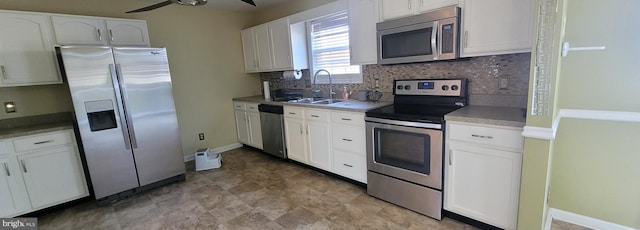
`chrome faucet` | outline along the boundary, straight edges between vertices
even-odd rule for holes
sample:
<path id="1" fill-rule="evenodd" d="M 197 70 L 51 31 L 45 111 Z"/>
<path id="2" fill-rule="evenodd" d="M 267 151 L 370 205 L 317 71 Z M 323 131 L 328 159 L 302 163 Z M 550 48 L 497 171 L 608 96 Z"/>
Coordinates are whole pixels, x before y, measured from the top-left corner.
<path id="1" fill-rule="evenodd" d="M 315 84 L 317 77 L 317 75 L 321 72 L 326 72 L 328 76 L 329 80 L 329 98 L 330 100 L 334 98 L 332 98 L 333 93 L 332 88 L 332 80 L 330 72 L 324 69 L 320 69 L 316 71 L 314 75 L 313 84 Z"/>

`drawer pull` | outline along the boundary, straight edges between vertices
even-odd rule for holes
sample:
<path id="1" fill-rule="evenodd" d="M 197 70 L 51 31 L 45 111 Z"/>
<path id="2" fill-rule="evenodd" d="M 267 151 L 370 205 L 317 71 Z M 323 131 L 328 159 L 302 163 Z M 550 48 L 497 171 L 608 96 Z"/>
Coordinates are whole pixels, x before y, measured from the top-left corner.
<path id="1" fill-rule="evenodd" d="M 489 139 L 493 139 L 493 137 L 491 136 L 486 136 L 482 135 L 472 134 L 471 136 L 476 138 Z"/>
<path id="2" fill-rule="evenodd" d="M 294 115 L 297 113 L 291 112 L 290 112 L 287 114 Z"/>
<path id="3" fill-rule="evenodd" d="M 53 140 L 47 140 L 45 141 L 35 142 L 34 145 L 38 145 L 42 144 L 51 143 L 55 141 Z"/>
<path id="4" fill-rule="evenodd" d="M 352 168 L 354 166 L 347 164 L 343 164 L 344 166 Z"/>
<path id="5" fill-rule="evenodd" d="M 341 118 L 341 120 L 346 121 L 350 121 L 353 119 L 345 118 Z"/>
<path id="6" fill-rule="evenodd" d="M 22 161 L 21 159 L 21 164 L 23 168 L 23 170 L 26 174 L 28 172 L 26 166 L 23 159 Z"/>
<path id="7" fill-rule="evenodd" d="M 248 107 L 253 110 L 254 109 L 256 108 L 254 107 Z"/>
<path id="8" fill-rule="evenodd" d="M 353 140 L 350 139 L 342 138 L 343 141 L 346 141 L 351 142 Z"/>
<path id="9" fill-rule="evenodd" d="M 4 165 L 5 171 L 7 176 L 11 176 L 11 174 L 8 167 L 8 165 L 6 162 L 2 165 Z"/>
<path id="10" fill-rule="evenodd" d="M 311 117 L 318 118 L 320 116 L 316 115 L 310 115 Z"/>

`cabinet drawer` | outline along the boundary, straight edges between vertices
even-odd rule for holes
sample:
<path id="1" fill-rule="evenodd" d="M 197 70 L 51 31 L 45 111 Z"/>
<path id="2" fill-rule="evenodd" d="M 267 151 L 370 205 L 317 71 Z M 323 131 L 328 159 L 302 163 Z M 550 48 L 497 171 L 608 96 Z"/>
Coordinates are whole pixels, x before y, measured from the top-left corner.
<path id="1" fill-rule="evenodd" d="M 450 140 L 458 140 L 482 144 L 484 144 L 515 149 L 522 151 L 523 145 L 523 137 L 521 136 L 522 130 L 517 130 L 498 128 L 456 124 L 450 124 L 447 131 Z"/>
<path id="2" fill-rule="evenodd" d="M 0 141 L 0 155 L 3 155 L 8 154 L 12 152 L 10 148 L 10 144 L 9 143 L 4 141 Z"/>
<path id="3" fill-rule="evenodd" d="M 302 119 L 304 118 L 304 109 L 299 107 L 291 107 L 285 106 L 284 109 L 284 116 L 289 118 L 293 118 Z"/>
<path id="4" fill-rule="evenodd" d="M 245 110 L 246 110 L 246 103 L 244 102 L 235 102 L 234 100 L 233 105 L 234 103 L 234 109 Z"/>
<path id="5" fill-rule="evenodd" d="M 310 121 L 319 121 L 328 122 L 329 120 L 329 111 L 321 110 L 319 110 L 307 109 L 305 113 L 305 118 Z"/>
<path id="6" fill-rule="evenodd" d="M 346 152 L 335 150 L 334 153 L 333 168 L 335 173 L 361 182 L 366 183 L 366 174 L 367 170 L 366 165 L 366 160 L 365 156 L 356 155 Z"/>
<path id="7" fill-rule="evenodd" d="M 364 157 L 365 151 L 365 127 L 356 126 L 338 125 L 333 125 L 332 136 L 332 141 L 333 147 L 341 150 L 348 151 L 353 153 L 360 154 Z"/>
<path id="8" fill-rule="evenodd" d="M 246 110 L 249 112 L 259 112 L 258 107 L 258 103 L 247 103 L 245 104 L 246 106 Z"/>
<path id="9" fill-rule="evenodd" d="M 332 112 L 332 122 L 337 123 L 349 125 L 365 126 L 364 118 L 364 114 L 362 113 L 354 113 L 336 112 Z"/>
<path id="10" fill-rule="evenodd" d="M 65 145 L 73 142 L 73 137 L 69 131 L 63 131 L 65 132 L 47 133 L 48 134 L 35 135 L 22 138 L 14 139 L 13 141 L 13 145 L 16 152 L 24 152 L 41 149 L 63 145 Z"/>

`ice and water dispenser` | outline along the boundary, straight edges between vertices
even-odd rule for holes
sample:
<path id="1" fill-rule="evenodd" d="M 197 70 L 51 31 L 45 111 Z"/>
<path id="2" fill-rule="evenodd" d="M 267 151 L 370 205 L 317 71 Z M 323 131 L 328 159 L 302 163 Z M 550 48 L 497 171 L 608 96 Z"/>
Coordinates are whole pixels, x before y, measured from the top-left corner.
<path id="1" fill-rule="evenodd" d="M 114 108 L 112 100 L 101 100 L 97 101 L 91 101 L 85 102 L 85 108 L 87 115 L 90 128 L 92 132 L 109 129 L 117 128 L 117 125 Z"/>

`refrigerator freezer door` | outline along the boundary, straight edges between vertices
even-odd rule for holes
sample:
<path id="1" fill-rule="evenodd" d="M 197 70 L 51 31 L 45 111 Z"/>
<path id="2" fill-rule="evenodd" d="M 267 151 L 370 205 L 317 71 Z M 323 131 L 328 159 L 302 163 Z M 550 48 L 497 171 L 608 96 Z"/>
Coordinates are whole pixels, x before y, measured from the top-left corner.
<path id="1" fill-rule="evenodd" d="M 59 54 L 63 60 L 61 64 L 68 83 L 72 98 L 78 126 L 95 195 L 98 199 L 139 186 L 131 148 L 127 136 L 123 135 L 128 132 L 122 115 L 123 111 L 117 96 L 117 88 L 114 88 L 112 73 L 114 69 L 109 66 L 114 66 L 112 52 L 109 47 L 59 47 Z M 113 114 L 116 124 L 103 129 L 90 129 L 88 115 L 98 112 Z M 91 118 L 101 120 L 103 118 Z"/>
<path id="2" fill-rule="evenodd" d="M 115 61 L 119 74 L 125 108 L 131 127 L 130 134 L 140 185 L 142 186 L 185 173 L 185 169 L 176 113 L 172 93 L 172 87 L 166 50 L 162 48 L 113 48 Z"/>

